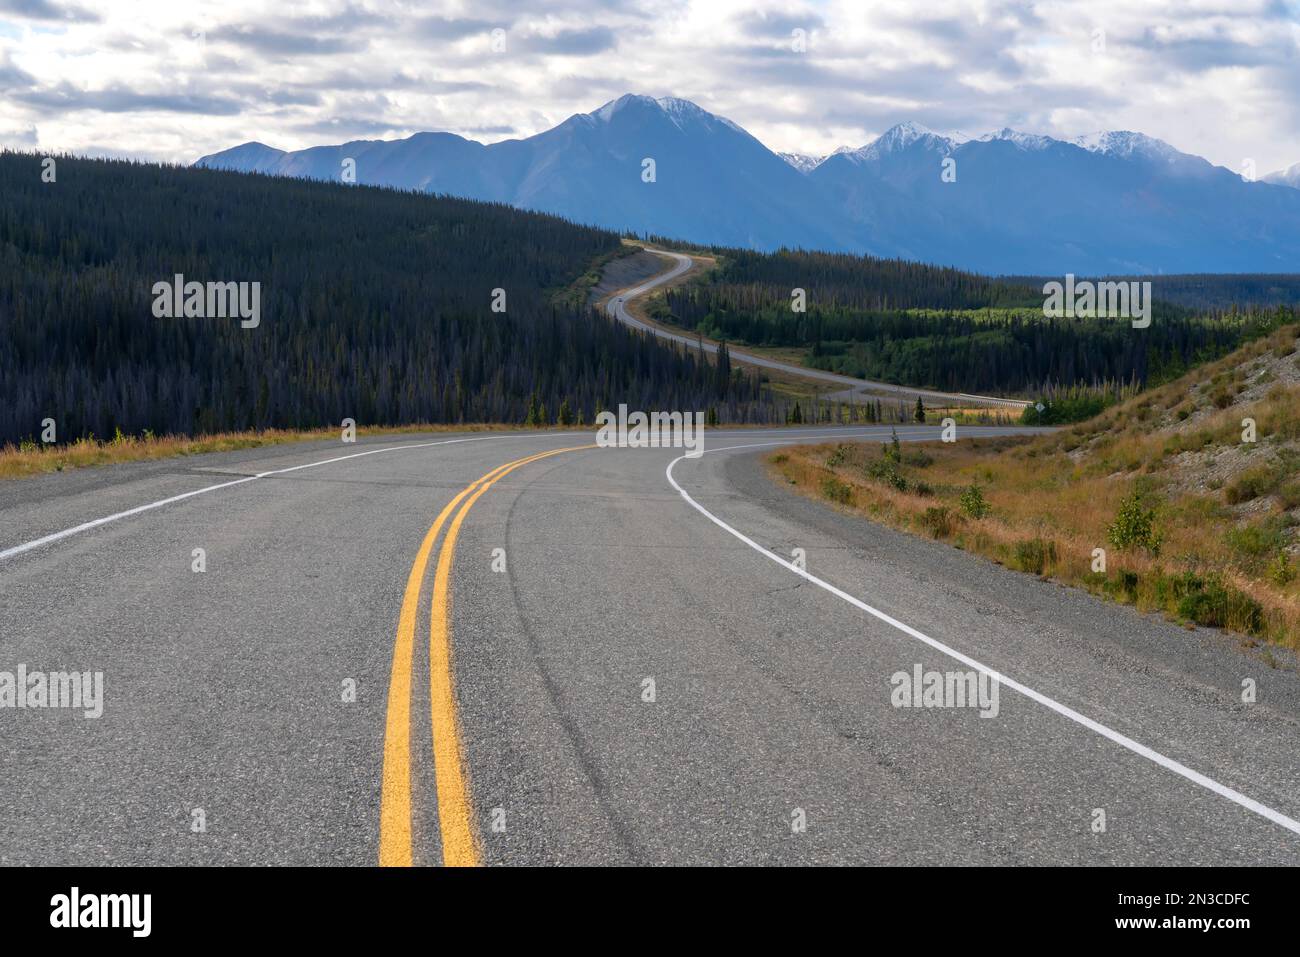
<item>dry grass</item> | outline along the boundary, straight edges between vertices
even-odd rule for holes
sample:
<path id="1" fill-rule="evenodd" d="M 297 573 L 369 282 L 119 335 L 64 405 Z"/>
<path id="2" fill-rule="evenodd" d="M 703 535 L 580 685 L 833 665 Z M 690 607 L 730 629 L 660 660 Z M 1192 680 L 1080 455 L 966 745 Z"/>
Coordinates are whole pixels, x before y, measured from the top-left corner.
<path id="1" fill-rule="evenodd" d="M 1166 386 L 1139 395 L 1090 421 L 1047 436 L 969 439 L 950 444 L 903 445 L 901 464 L 890 467 L 879 444 L 802 446 L 768 457 L 774 473 L 798 490 L 899 529 L 929 536 L 983 555 L 1009 567 L 1058 580 L 1181 621 L 1228 627 L 1249 637 L 1300 648 L 1300 400 L 1300 373 L 1294 325 Z M 1120 547 L 1111 531 L 1123 501 L 1131 496 L 1151 518 L 1157 541 Z M 977 485 L 990 510 L 980 518 L 963 508 L 962 492 Z M 1256 419 L 1258 442 L 1242 443 L 1242 418 Z M 1093 571 L 1094 548 L 1106 550 L 1106 571 Z"/>
<path id="2" fill-rule="evenodd" d="M 278 445 L 341 438 L 341 430 L 337 428 L 312 430 L 273 430 L 224 433 L 196 437 L 172 436 L 121 436 L 105 441 L 82 439 L 63 445 L 24 443 L 21 447 L 8 444 L 0 448 L 0 479 L 20 478 L 71 469 Z M 357 436 L 414 433 L 501 431 L 517 430 L 520 426 L 503 424 L 443 425 L 418 424 L 398 427 L 357 429 Z"/>

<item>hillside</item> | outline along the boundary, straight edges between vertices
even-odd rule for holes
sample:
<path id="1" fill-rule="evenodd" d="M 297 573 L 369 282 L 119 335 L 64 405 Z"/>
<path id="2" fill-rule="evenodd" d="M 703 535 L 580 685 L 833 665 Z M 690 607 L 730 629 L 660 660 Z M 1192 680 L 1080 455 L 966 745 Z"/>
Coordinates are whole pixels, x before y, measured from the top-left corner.
<path id="1" fill-rule="evenodd" d="M 58 158 L 56 182 L 42 182 L 39 156 L 0 152 L 0 430 L 0 444 L 38 437 L 46 418 L 56 421 L 58 441 L 150 432 L 191 435 L 268 428 L 315 428 L 353 418 L 360 426 L 472 422 L 524 422 L 533 406 L 590 422 L 598 406 L 625 401 L 637 407 L 718 408 L 724 419 L 744 412 L 758 397 L 757 385 L 741 376 L 719 382 L 713 368 L 611 323 L 582 307 L 593 264 L 622 251 L 617 235 L 500 205 L 382 189 L 128 162 Z M 171 284 L 178 273 L 186 283 L 244 283 L 258 297 L 259 319 L 159 317 L 155 284 Z"/>
<path id="2" fill-rule="evenodd" d="M 1248 636 L 1300 648 L 1300 354 L 1297 349 L 1300 326 L 1290 325 L 1169 383 L 1133 397 L 1092 419 L 1038 438 L 964 439 L 902 450 L 874 445 L 808 446 L 768 457 L 782 481 L 852 512 L 983 554 L 1009 567 L 1083 587 L 1095 593 L 1190 623 L 1227 627 Z M 1247 440 L 1249 419 L 1254 421 L 1254 441 Z M 1106 551 L 1103 571 L 1094 549 Z"/>

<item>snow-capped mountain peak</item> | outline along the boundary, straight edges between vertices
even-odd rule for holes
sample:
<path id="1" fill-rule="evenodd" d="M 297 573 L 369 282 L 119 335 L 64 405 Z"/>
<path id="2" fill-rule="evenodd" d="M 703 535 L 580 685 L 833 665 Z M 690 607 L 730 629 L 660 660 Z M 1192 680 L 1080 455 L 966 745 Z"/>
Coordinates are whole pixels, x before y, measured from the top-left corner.
<path id="1" fill-rule="evenodd" d="M 777 152 L 779 157 L 800 172 L 807 173 L 816 167 L 828 157 L 795 152 Z"/>
<path id="2" fill-rule="evenodd" d="M 1178 155 L 1178 151 L 1163 141 L 1143 134 L 1130 131 L 1098 131 L 1076 137 L 1069 142 L 1091 152 L 1123 158 L 1143 157 L 1153 159 L 1172 159 Z"/>
<path id="3" fill-rule="evenodd" d="M 1120 130 L 1059 139 L 1004 128 L 969 142 L 962 134 L 940 133 L 913 121 L 889 128 L 870 145 L 820 158 L 798 152 L 778 156 L 739 127 L 685 100 L 628 94 L 532 136 L 485 145 L 450 133 L 424 133 L 398 140 L 319 146 L 287 153 L 254 142 L 199 159 L 198 166 L 336 181 L 346 158 L 356 157 L 359 183 L 435 192 L 544 211 L 578 222 L 728 246 L 764 249 L 799 247 L 918 259 L 988 272 L 1010 274 L 1279 271 L 1300 260 L 1300 195 L 1288 188 L 1245 182 L 1241 175 L 1141 134 Z M 1046 227 L 1042 211 L 1050 206 L 1072 225 L 1065 232 Z M 1262 179 L 1300 186 L 1300 166 Z M 657 179 L 643 179 L 646 156 L 656 159 Z"/>
<path id="4" fill-rule="evenodd" d="M 629 93 L 609 102 L 587 115 L 592 121 L 611 122 L 622 112 L 638 107 L 659 112 L 681 129 L 692 123 L 699 123 L 707 126 L 718 122 L 734 130 L 745 131 L 729 119 L 710 113 L 691 101 L 673 97 L 654 98 L 646 95 Z"/>
<path id="5" fill-rule="evenodd" d="M 928 145 L 940 146 L 950 148 L 955 144 L 952 138 L 915 122 L 907 121 L 890 128 L 872 143 L 863 148 L 864 156 L 877 156 L 904 149 L 919 141 L 923 141 Z"/>
<path id="6" fill-rule="evenodd" d="M 887 155 L 905 150 L 918 142 L 930 148 L 948 152 L 968 138 L 959 133 L 940 133 L 913 121 L 905 121 L 890 128 L 869 144 L 856 148 L 842 147 L 834 151 L 831 156 L 842 155 L 857 164 L 879 160 Z"/>
<path id="7" fill-rule="evenodd" d="M 1008 127 L 985 134 L 977 139 L 984 142 L 1001 141 L 1010 142 L 1022 149 L 1029 151 L 1045 149 L 1058 141 L 1046 136 L 1021 132 Z"/>
<path id="8" fill-rule="evenodd" d="M 1271 173 L 1261 178 L 1262 182 L 1278 185 L 1288 186 L 1293 188 L 1300 189 L 1300 163 L 1296 163 L 1288 168 Z"/>
<path id="9" fill-rule="evenodd" d="M 707 112 L 696 104 L 688 100 L 671 97 L 656 98 L 655 102 L 666 114 L 683 117 L 710 116 Z"/>
<path id="10" fill-rule="evenodd" d="M 879 137 L 876 142 L 882 142 L 904 146 L 908 145 L 916 140 L 926 136 L 935 136 L 939 135 L 924 125 L 910 121 L 905 121 L 892 127 Z"/>

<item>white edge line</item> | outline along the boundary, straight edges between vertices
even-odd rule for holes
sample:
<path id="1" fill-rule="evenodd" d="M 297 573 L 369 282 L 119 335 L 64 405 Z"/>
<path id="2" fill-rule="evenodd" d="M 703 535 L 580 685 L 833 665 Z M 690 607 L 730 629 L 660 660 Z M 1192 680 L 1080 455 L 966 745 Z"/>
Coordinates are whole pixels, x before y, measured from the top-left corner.
<path id="1" fill-rule="evenodd" d="M 688 456 L 679 456 L 666 467 L 666 478 L 687 503 L 719 527 L 773 561 L 839 598 L 942 653 L 989 676 L 1009 688 L 1170 771 L 1294 833 L 1300 834 L 1300 822 L 1293 819 L 1156 751 L 986 666 L 974 659 L 911 627 L 799 567 L 760 545 L 707 510 L 692 498 L 673 476 L 674 466 Z M 706 451 L 711 452 L 789 444 L 784 441 L 710 449 Z"/>
<path id="2" fill-rule="evenodd" d="M 270 470 L 230 481 L 200 488 L 86 522 L 0 551 L 0 561 L 115 521 L 214 491 L 250 482 L 270 476 L 279 475 L 347 460 L 386 452 L 425 448 L 459 443 L 530 437 L 505 435 L 472 437 L 391 446 L 363 451 L 280 469 Z M 551 433 L 557 437 L 579 433 Z"/>
<path id="3" fill-rule="evenodd" d="M 285 468 L 267 471 L 190 491 L 89 521 L 0 551 L 1 561 L 112 522 L 200 495 L 267 477 L 385 452 L 424 448 L 461 443 L 535 437 L 527 435 L 492 435 L 460 438 L 423 443 L 411 443 L 368 450 Z M 843 432 L 845 429 L 808 429 L 800 432 Z M 552 437 L 560 437 L 581 435 L 586 433 L 547 433 Z"/>

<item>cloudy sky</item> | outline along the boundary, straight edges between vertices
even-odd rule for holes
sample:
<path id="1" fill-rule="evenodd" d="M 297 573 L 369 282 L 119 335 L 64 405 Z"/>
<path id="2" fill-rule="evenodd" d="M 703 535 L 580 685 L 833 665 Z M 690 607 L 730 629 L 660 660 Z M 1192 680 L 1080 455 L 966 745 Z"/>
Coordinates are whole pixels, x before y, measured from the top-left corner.
<path id="1" fill-rule="evenodd" d="M 990 0 L 475 0 L 471 2 L 170 0 L 0 0 L 0 145 L 25 149 L 137 156 L 183 162 L 252 139 L 287 149 L 360 138 L 394 138 L 425 130 L 448 130 L 486 142 L 530 135 L 627 92 L 684 97 L 739 123 L 773 149 L 817 153 L 865 143 L 903 119 L 974 135 L 1006 126 L 1064 137 L 1101 129 L 1137 129 L 1236 170 L 1251 158 L 1261 174 L 1300 161 L 1300 0 L 1097 0 L 1021 2 Z"/>

